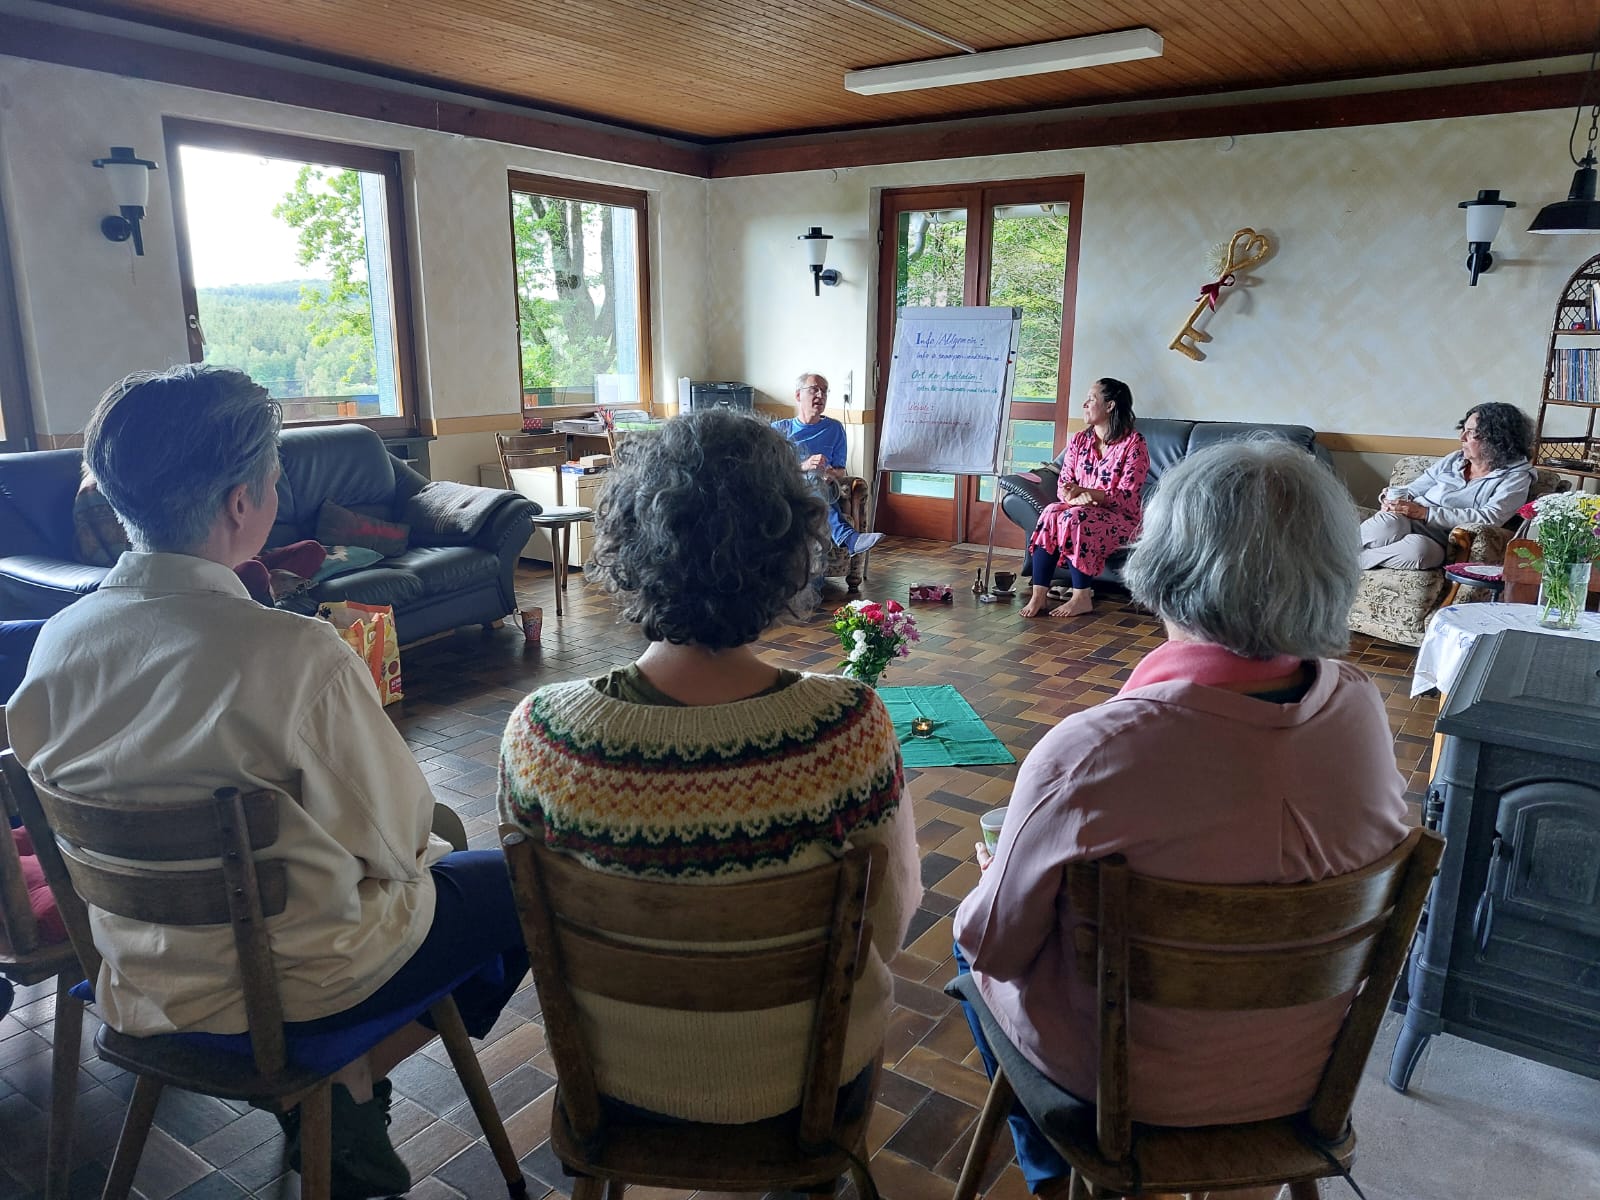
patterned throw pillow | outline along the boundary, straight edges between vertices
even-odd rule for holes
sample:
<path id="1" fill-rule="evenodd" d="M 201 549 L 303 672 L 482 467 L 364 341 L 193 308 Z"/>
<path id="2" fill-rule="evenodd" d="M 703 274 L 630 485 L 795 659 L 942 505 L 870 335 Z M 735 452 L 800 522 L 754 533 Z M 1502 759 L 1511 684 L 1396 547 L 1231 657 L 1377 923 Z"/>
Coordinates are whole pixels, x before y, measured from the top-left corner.
<path id="1" fill-rule="evenodd" d="M 359 546 L 334 545 L 326 547 L 327 553 L 322 566 L 315 574 L 314 582 L 320 584 L 326 580 L 362 569 L 380 561 L 383 556 L 378 551 Z"/>
<path id="2" fill-rule="evenodd" d="M 75 548 L 78 560 L 85 565 L 108 567 L 114 566 L 123 552 L 132 546 L 119 519 L 93 479 L 86 476 L 81 483 L 73 504 Z"/>
<path id="3" fill-rule="evenodd" d="M 374 550 L 386 558 L 403 553 L 407 547 L 410 527 L 406 524 L 365 516 L 347 509 L 330 500 L 320 508 L 315 540 L 326 546 L 353 546 Z"/>

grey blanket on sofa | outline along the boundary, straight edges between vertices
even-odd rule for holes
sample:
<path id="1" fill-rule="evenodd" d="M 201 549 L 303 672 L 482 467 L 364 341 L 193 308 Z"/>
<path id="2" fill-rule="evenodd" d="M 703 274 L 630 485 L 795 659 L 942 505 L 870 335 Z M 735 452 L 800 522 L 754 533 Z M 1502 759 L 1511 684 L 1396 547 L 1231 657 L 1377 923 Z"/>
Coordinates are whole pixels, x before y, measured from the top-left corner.
<path id="1" fill-rule="evenodd" d="M 499 507 L 514 498 L 518 493 L 446 481 L 435 481 L 427 484 L 409 498 L 402 518 L 411 528 L 411 536 L 415 542 L 419 534 L 425 539 L 450 536 L 473 538 Z"/>

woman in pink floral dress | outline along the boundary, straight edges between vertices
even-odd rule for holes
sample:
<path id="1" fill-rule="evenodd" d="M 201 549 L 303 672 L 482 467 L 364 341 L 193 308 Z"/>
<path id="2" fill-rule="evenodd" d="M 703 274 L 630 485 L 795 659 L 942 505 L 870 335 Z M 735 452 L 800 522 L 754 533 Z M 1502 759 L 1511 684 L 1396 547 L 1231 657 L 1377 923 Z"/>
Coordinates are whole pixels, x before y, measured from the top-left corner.
<path id="1" fill-rule="evenodd" d="M 1020 615 L 1033 618 L 1047 611 L 1050 582 L 1059 563 L 1069 569 L 1073 590 L 1068 602 L 1048 610 L 1053 617 L 1083 616 L 1092 610 L 1093 593 L 1090 584 L 1112 552 L 1132 541 L 1139 531 L 1142 515 L 1140 494 L 1149 469 L 1149 454 L 1144 438 L 1135 429 L 1131 389 L 1121 381 L 1104 377 L 1092 385 L 1082 407 L 1086 428 L 1072 437 L 1061 465 L 1057 501 L 1045 507 L 1029 540 L 1028 553 L 1032 585 L 1030 598 Z"/>

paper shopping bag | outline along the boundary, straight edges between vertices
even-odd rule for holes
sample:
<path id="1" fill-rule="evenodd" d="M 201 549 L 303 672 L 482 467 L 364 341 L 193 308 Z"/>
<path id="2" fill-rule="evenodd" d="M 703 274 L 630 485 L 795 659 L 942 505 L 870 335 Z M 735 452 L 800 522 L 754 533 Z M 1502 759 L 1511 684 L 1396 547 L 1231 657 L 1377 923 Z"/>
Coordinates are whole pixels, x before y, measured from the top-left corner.
<path id="1" fill-rule="evenodd" d="M 331 622 L 339 632 L 341 637 L 363 661 L 372 677 L 382 704 L 386 706 L 403 699 L 398 643 L 391 606 L 362 604 L 357 602 L 336 601 L 322 604 L 318 609 L 318 616 Z"/>

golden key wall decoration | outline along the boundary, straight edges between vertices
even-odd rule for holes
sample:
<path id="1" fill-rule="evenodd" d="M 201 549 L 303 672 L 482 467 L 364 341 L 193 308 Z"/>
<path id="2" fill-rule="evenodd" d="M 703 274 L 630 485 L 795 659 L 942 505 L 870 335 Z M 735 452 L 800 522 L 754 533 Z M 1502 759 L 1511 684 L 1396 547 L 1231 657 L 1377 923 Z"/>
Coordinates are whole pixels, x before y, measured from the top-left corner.
<path id="1" fill-rule="evenodd" d="M 1195 343 L 1212 341 L 1210 333 L 1196 327 L 1197 321 L 1206 310 L 1216 311 L 1222 289 L 1234 285 L 1237 277 L 1264 260 L 1271 253 L 1272 245 L 1268 237 L 1249 228 L 1244 228 L 1237 231 L 1226 245 L 1215 280 L 1202 286 L 1195 307 L 1184 326 L 1168 347 L 1196 361 L 1204 361 L 1205 356 Z"/>

